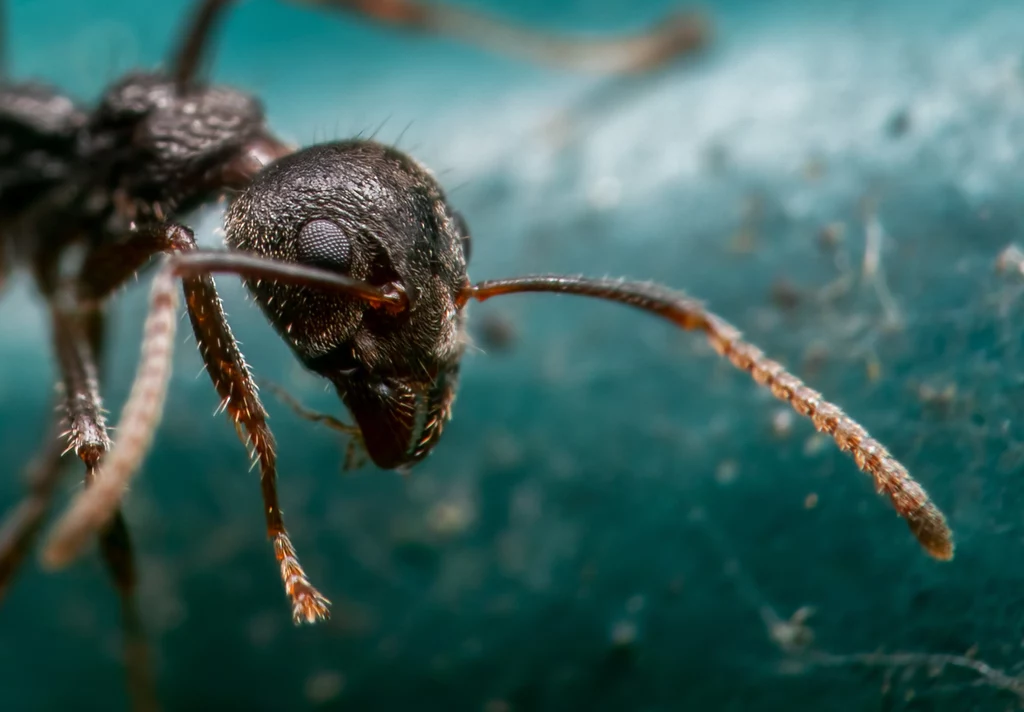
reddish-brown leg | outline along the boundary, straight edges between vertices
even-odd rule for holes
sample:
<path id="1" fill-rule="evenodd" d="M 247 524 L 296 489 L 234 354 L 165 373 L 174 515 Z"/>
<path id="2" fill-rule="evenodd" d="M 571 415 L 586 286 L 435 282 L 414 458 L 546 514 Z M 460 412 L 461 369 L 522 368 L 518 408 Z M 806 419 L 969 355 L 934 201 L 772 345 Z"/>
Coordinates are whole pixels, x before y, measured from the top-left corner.
<path id="1" fill-rule="evenodd" d="M 631 34 L 600 37 L 569 37 L 528 28 L 479 12 L 438 1 L 424 2 L 417 0 L 289 0 L 295 4 L 302 4 L 357 16 L 376 23 L 422 34 L 446 37 L 493 52 L 520 57 L 542 64 L 601 74 L 629 74 L 650 72 L 681 58 L 697 53 L 706 47 L 711 38 L 711 25 L 704 16 L 694 12 L 670 14 L 648 29 Z M 208 57 L 216 27 L 234 0 L 199 0 L 169 61 L 170 71 L 177 85 L 184 90 L 201 75 L 202 66 Z"/>
<path id="2" fill-rule="evenodd" d="M 199 0 L 171 60 L 170 65 L 172 75 L 178 88 L 184 90 L 197 79 L 203 64 L 208 55 L 215 29 L 234 0 Z"/>
<path id="3" fill-rule="evenodd" d="M 287 593 L 293 605 L 293 621 L 311 623 L 328 617 L 329 601 L 312 586 L 299 562 L 287 532 L 279 504 L 276 486 L 277 471 L 274 439 L 266 420 L 267 414 L 257 394 L 257 388 L 229 327 L 212 278 L 205 270 L 214 266 L 217 260 L 238 264 L 246 277 L 260 276 L 265 260 L 249 255 L 214 253 L 214 263 L 202 263 L 203 253 L 182 256 L 171 265 L 171 270 L 181 276 L 189 315 L 207 370 L 222 400 L 222 405 L 242 437 L 259 463 L 267 530 L 272 541 Z M 289 266 L 297 275 L 303 270 Z M 266 276 L 274 279 L 275 273 L 269 272 Z"/>
<path id="4" fill-rule="evenodd" d="M 417 0 L 291 0 L 296 3 L 351 13 L 378 23 L 420 33 L 449 37 L 493 52 L 522 57 L 534 62 L 581 71 L 609 74 L 648 72 L 703 49 L 710 40 L 711 30 L 707 19 L 695 13 L 672 14 L 649 29 L 632 35 L 595 38 L 570 38 L 527 28 L 484 14 L 441 2 L 421 2 Z"/>
<path id="5" fill-rule="evenodd" d="M 4 520 L 0 533 L 0 597 L 9 585 L 36 539 L 62 474 L 63 454 L 73 449 L 86 466 L 85 485 L 91 485 L 101 461 L 110 446 L 98 385 L 98 365 L 103 359 L 105 322 L 102 304 L 106 296 L 130 278 L 143 260 L 139 250 L 128 246 L 123 250 L 101 251 L 88 255 L 83 274 L 96 280 L 79 290 L 88 298 L 80 303 L 77 293 L 69 287 L 50 297 L 54 349 L 60 374 L 61 397 L 57 417 L 39 453 L 28 469 L 28 494 Z M 138 609 L 136 574 L 131 541 L 124 517 L 119 508 L 107 524 L 98 531 L 101 557 L 120 598 L 124 640 L 124 655 L 133 707 L 137 710 L 158 710 L 148 649 Z"/>
<path id="6" fill-rule="evenodd" d="M 272 541 L 287 593 L 292 603 L 293 621 L 311 623 L 328 617 L 329 601 L 312 586 L 301 566 L 287 532 L 279 504 L 276 485 L 277 469 L 274 438 L 266 421 L 267 414 L 259 398 L 249 369 L 226 320 L 212 277 L 204 275 L 182 279 L 188 312 L 207 371 L 222 401 L 222 406 L 234 423 L 239 434 L 259 464 L 267 532 Z"/>
<path id="7" fill-rule="evenodd" d="M 288 536 L 278 502 L 274 442 L 252 378 L 227 322 L 210 272 L 231 272 L 249 278 L 271 278 L 338 289 L 390 308 L 405 308 L 405 294 L 387 291 L 325 271 L 293 264 L 271 262 L 254 256 L 235 253 L 197 251 L 191 231 L 178 225 L 153 225 L 140 230 L 138 239 L 152 248 L 179 252 L 154 279 L 152 308 L 146 322 L 142 362 L 119 425 L 118 446 L 105 462 L 96 486 L 83 493 L 56 527 L 43 557 L 50 566 L 61 566 L 77 554 L 90 532 L 104 525 L 119 501 L 125 486 L 147 451 L 162 410 L 169 375 L 175 323 L 175 278 L 181 278 L 192 325 L 206 368 L 237 430 L 260 466 L 266 521 L 296 621 L 312 622 L 327 617 L 327 601 L 308 581 Z M 95 278 L 95 283 L 114 284 L 118 280 Z M 92 296 L 101 297 L 102 288 L 96 287 Z"/>

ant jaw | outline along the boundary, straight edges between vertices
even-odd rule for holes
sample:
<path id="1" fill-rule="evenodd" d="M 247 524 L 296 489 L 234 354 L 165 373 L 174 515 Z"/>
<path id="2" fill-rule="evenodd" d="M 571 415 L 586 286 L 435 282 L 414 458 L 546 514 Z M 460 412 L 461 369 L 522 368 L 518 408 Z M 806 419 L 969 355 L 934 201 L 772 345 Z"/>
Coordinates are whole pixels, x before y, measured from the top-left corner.
<path id="1" fill-rule="evenodd" d="M 332 379 L 342 400 L 348 408 L 360 430 L 363 444 L 371 460 L 381 469 L 407 471 L 417 462 L 427 456 L 439 440 L 445 424 L 450 418 L 457 379 L 456 370 L 442 372 L 433 383 L 415 382 L 394 376 L 375 377 L 356 368 L 333 375 Z"/>

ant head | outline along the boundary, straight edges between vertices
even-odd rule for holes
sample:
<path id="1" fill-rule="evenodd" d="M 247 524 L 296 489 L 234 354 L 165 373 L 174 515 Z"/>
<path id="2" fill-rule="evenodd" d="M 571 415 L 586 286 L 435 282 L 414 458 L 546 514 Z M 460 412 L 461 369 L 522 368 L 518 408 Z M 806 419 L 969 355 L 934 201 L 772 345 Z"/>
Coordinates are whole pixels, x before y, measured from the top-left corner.
<path id="1" fill-rule="evenodd" d="M 377 286 L 395 284 L 405 291 L 410 307 L 398 314 L 370 307 L 358 299 L 294 285 L 252 280 L 246 283 L 271 323 L 309 369 L 331 380 L 359 426 L 369 455 L 378 466 L 389 470 L 424 458 L 438 440 L 454 400 L 459 362 L 464 348 L 461 297 L 466 287 L 469 236 L 462 218 L 447 204 L 443 191 L 426 169 L 404 154 L 374 142 L 350 141 L 309 147 L 268 166 L 233 203 L 226 218 L 227 241 L 232 248 L 280 260 L 320 267 Z"/>
<path id="2" fill-rule="evenodd" d="M 141 218 L 150 213 L 185 211 L 208 199 L 210 192 L 243 187 L 267 163 L 290 151 L 265 128 L 262 105 L 254 97 L 225 88 L 198 84 L 181 89 L 169 76 L 158 74 L 132 74 L 119 81 L 105 93 L 90 123 L 84 150 L 96 163 L 107 167 L 114 188 L 128 197 Z"/>

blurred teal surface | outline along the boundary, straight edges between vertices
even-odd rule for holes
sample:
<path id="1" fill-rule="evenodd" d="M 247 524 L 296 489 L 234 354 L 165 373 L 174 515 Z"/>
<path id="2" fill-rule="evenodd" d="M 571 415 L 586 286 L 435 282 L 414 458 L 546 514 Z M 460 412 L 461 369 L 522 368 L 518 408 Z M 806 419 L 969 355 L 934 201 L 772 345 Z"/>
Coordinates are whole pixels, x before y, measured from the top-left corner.
<path id="1" fill-rule="evenodd" d="M 280 445 L 282 498 L 295 543 L 311 576 L 336 605 L 329 625 L 293 628 L 261 520 L 258 481 L 218 404 L 190 341 L 180 347 L 164 425 L 126 507 L 140 553 L 146 623 L 156 651 L 160 690 L 168 709 L 523 710 L 999 710 L 1019 708 L 1024 691 L 929 656 L 969 654 L 1012 676 L 1022 671 L 1024 396 L 1024 277 L 994 269 L 1005 246 L 1024 241 L 1024 6 L 990 1 L 707 2 L 719 36 L 707 57 L 614 92 L 597 80 L 496 57 L 446 41 L 411 37 L 271 0 L 242 2 L 225 27 L 214 70 L 217 80 L 258 92 L 280 134 L 303 144 L 363 133 L 398 145 L 433 167 L 474 230 L 473 278 L 560 271 L 654 279 L 699 297 L 854 416 L 902 460 L 949 515 L 959 546 L 953 563 L 931 562 L 851 461 L 715 357 L 700 339 L 612 305 L 542 296 L 517 297 L 471 308 L 471 319 L 507 318 L 519 334 L 510 353 L 469 351 L 454 417 L 439 448 L 408 479 L 372 469 L 341 473 L 344 444 L 266 395 Z M 0 609 L 0 710 L 108 710 L 125 708 L 115 601 L 94 555 L 59 576 L 28 567 Z M 51 80 L 86 102 L 120 71 L 159 63 L 182 20 L 186 2 L 16 0 L 9 5 L 14 73 Z M 17 280 L 0 303 L 0 510 L 20 496 L 19 470 L 44 432 L 53 380 L 43 316 L 24 280 Z M 467 0 L 466 4 L 551 29 L 605 31 L 644 27 L 674 6 L 661 0 L 519 1 Z M 236 284 L 220 279 L 229 314 L 257 377 L 285 385 L 311 408 L 338 413 L 337 400 L 297 365 Z M 145 298 L 142 284 L 120 296 L 105 395 L 116 415 L 134 373 Z M 807 606 L 820 666 L 786 652 L 765 623 Z M 870 220 L 882 227 L 879 280 L 861 277 Z M 849 657 L 879 651 L 919 654 L 902 664 L 865 664 Z M 216 212 L 201 219 L 203 243 L 216 244 Z M 831 224 L 844 236 L 831 253 L 819 238 Z"/>

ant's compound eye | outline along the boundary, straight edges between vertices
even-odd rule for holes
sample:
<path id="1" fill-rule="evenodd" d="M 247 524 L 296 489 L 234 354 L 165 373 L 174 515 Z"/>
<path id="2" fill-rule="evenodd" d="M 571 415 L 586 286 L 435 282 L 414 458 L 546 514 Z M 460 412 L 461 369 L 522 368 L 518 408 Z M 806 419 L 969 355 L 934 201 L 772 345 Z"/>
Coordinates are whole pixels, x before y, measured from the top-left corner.
<path id="1" fill-rule="evenodd" d="M 467 224 L 461 213 L 455 212 L 452 217 L 455 224 L 456 230 L 460 238 L 465 260 L 467 264 L 470 262 L 471 250 L 471 235 Z"/>
<path id="2" fill-rule="evenodd" d="M 304 224 L 298 235 L 297 243 L 298 259 L 304 264 L 345 272 L 349 271 L 351 260 L 351 241 L 342 229 L 332 221 L 324 219 L 314 219 Z"/>

